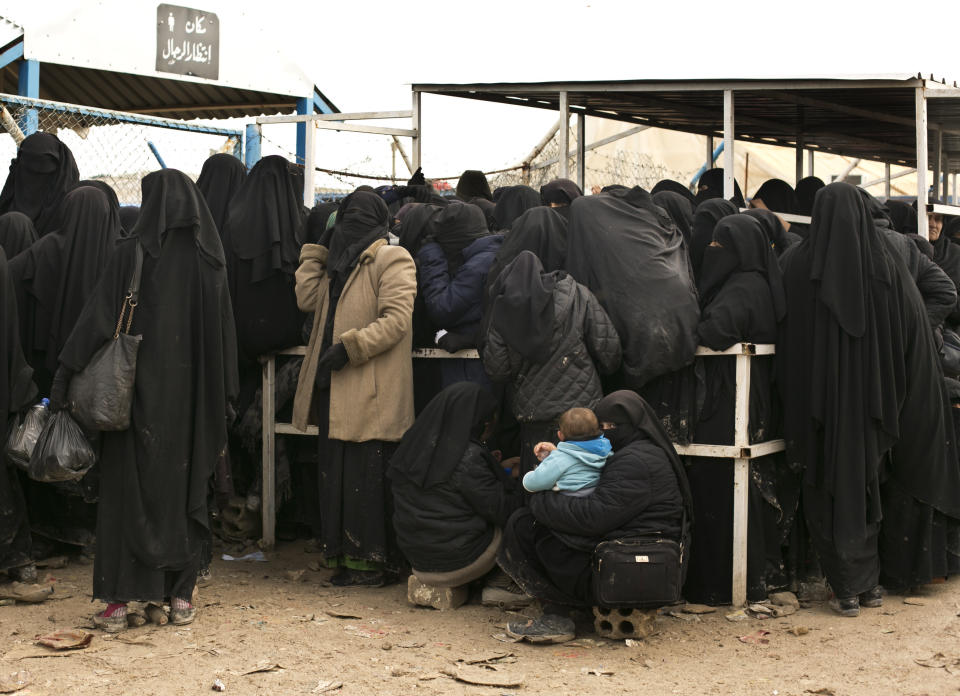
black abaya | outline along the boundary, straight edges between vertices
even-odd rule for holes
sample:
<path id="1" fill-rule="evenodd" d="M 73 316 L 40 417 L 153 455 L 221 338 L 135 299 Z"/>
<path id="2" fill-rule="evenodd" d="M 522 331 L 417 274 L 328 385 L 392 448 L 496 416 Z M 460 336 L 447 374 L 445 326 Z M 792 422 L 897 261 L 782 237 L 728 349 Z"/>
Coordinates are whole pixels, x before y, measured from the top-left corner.
<path id="1" fill-rule="evenodd" d="M 133 271 L 137 242 L 144 250 L 140 296 L 130 332 L 144 337 L 139 351 L 130 429 L 102 434 L 100 502 L 98 512 L 98 547 L 94 570 L 94 597 L 110 602 L 161 601 L 172 596 L 189 599 L 201 558 L 202 542 L 209 537 L 207 497 L 214 466 L 225 450 L 228 401 L 237 393 L 235 334 L 222 247 L 212 217 L 196 185 L 181 172 L 167 168 L 143 178 L 143 212 L 130 238 L 121 241 L 60 356 L 63 366 L 75 372 L 84 368 L 99 347 L 114 334 L 119 303 L 126 292 Z"/>
<path id="2" fill-rule="evenodd" d="M 515 220 L 529 209 L 541 206 L 541 195 L 529 186 L 521 185 L 505 187 L 501 192 L 496 204 L 494 215 L 498 231 L 511 230 Z"/>
<path id="3" fill-rule="evenodd" d="M 37 241 L 38 237 L 32 221 L 27 215 L 17 212 L 11 212 L 0 215 L 0 246 L 4 251 L 7 259 L 12 259 Z"/>
<path id="4" fill-rule="evenodd" d="M 234 195 L 240 188 L 246 177 L 246 168 L 240 158 L 224 153 L 217 153 L 208 158 L 204 163 L 196 182 L 205 199 L 218 230 L 222 236 L 231 201 Z"/>
<path id="5" fill-rule="evenodd" d="M 38 233 L 41 237 L 59 226 L 60 205 L 66 195 L 78 183 L 79 175 L 72 151 L 52 133 L 36 132 L 26 137 L 20 145 L 16 158 L 11 161 L 8 175 L 0 195 L 0 213 L 15 211 L 25 213 L 33 222 Z"/>

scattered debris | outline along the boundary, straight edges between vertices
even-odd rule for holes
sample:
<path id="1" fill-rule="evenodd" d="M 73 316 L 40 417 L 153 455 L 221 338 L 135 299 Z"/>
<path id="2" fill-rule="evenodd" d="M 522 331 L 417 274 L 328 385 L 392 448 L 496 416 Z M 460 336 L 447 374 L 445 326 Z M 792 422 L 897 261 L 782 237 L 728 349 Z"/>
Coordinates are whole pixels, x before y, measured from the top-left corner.
<path id="1" fill-rule="evenodd" d="M 226 687 L 222 680 L 216 678 L 212 686 L 212 691 L 222 692 L 226 692 Z"/>
<path id="2" fill-rule="evenodd" d="M 725 617 L 728 621 L 735 622 L 747 621 L 751 618 L 743 608 L 734 612 L 725 615 Z"/>
<path id="3" fill-rule="evenodd" d="M 391 677 L 398 677 L 409 676 L 415 672 L 405 667 L 397 666 L 391 667 L 390 673 Z"/>
<path id="4" fill-rule="evenodd" d="M 146 616 L 142 611 L 136 610 L 128 610 L 127 617 L 128 627 L 133 628 L 137 628 L 146 624 L 148 620 Z"/>
<path id="5" fill-rule="evenodd" d="M 771 593 L 768 598 L 768 603 L 777 606 L 791 606 L 799 610 L 799 601 L 796 595 L 793 592 L 785 591 L 783 592 L 779 592 Z"/>
<path id="6" fill-rule="evenodd" d="M 487 653 L 482 653 L 471 657 L 459 658 L 458 661 L 469 665 L 481 665 L 498 664 L 515 663 L 517 659 L 514 653 L 504 650 L 498 650 Z"/>
<path id="7" fill-rule="evenodd" d="M 836 696 L 836 692 L 830 688 L 825 687 L 815 690 L 807 689 L 804 693 L 814 694 L 822 696 Z"/>
<path id="8" fill-rule="evenodd" d="M 908 596 L 903 598 L 903 603 L 909 605 L 923 606 L 927 603 L 924 598 L 913 596 Z"/>
<path id="9" fill-rule="evenodd" d="M 422 642 L 404 642 L 402 643 L 397 643 L 395 647 L 402 648 L 423 648 L 426 644 Z"/>
<path id="10" fill-rule="evenodd" d="M 312 691 L 312 693 L 316 694 L 334 691 L 342 688 L 343 684 L 342 682 L 329 680 L 331 681 L 320 681 Z"/>
<path id="11" fill-rule="evenodd" d="M 298 569 L 296 570 L 289 570 L 285 571 L 286 578 L 292 582 L 300 582 L 303 578 L 307 569 Z"/>
<path id="12" fill-rule="evenodd" d="M 800 636 L 808 634 L 810 631 L 809 627 L 799 625 L 789 628 L 787 632 L 795 636 Z"/>
<path id="13" fill-rule="evenodd" d="M 363 617 L 353 614 L 330 609 L 327 609 L 323 611 L 327 615 L 333 618 L 353 620 L 361 620 Z"/>
<path id="14" fill-rule="evenodd" d="M 72 650 L 85 648 L 89 646 L 94 637 L 93 634 L 79 629 L 68 629 L 64 630 L 59 630 L 38 638 L 37 643 L 44 646 L 57 650 Z"/>
<path id="15" fill-rule="evenodd" d="M 685 613 L 680 610 L 673 609 L 665 613 L 669 616 L 687 622 L 697 622 L 701 621 L 700 617 L 694 613 Z"/>
<path id="16" fill-rule="evenodd" d="M 68 564 L 68 560 L 67 556 L 61 555 L 34 562 L 37 568 L 58 569 L 65 568 Z"/>
<path id="17" fill-rule="evenodd" d="M 461 663 L 444 668 L 442 672 L 458 681 L 470 684 L 505 688 L 520 687 L 524 681 L 524 675 L 514 674 L 500 670 L 494 665 L 479 666 L 467 665 Z"/>
<path id="18" fill-rule="evenodd" d="M 146 615 L 152 623 L 159 626 L 166 625 L 169 620 L 168 614 L 163 607 L 153 603 L 149 603 L 144 610 Z"/>
<path id="19" fill-rule="evenodd" d="M 827 587 L 825 580 L 819 580 L 815 581 L 801 582 L 798 594 L 798 600 L 802 602 L 814 602 L 825 601 L 829 599 L 831 595 L 831 591 Z"/>
<path id="20" fill-rule="evenodd" d="M 251 675 L 257 673 L 264 673 L 276 671 L 281 671 L 284 669 L 279 663 L 265 662 L 264 663 L 260 663 L 255 667 L 247 671 L 241 673 L 241 676 Z"/>
<path id="21" fill-rule="evenodd" d="M 0 693 L 12 693 L 20 690 L 31 684 L 31 676 L 25 669 L 5 675 L 0 675 Z"/>
<path id="22" fill-rule="evenodd" d="M 52 584 L 29 584 L 16 582 L 0 586 L 0 599 L 11 599 L 18 602 L 31 603 L 39 603 L 44 601 L 53 594 L 54 588 Z"/>
<path id="23" fill-rule="evenodd" d="M 588 675 L 605 676 L 611 676 L 615 673 L 612 670 L 606 669 L 602 668 L 582 668 L 581 672 Z"/>
<path id="24" fill-rule="evenodd" d="M 644 644 L 642 640 L 628 638 L 624 640 L 626 647 L 636 648 L 643 647 Z"/>
<path id="25" fill-rule="evenodd" d="M 761 620 L 773 618 L 779 618 L 791 615 L 797 612 L 800 604 L 795 605 L 791 604 L 781 605 L 776 605 L 766 602 L 763 603 L 758 603 L 750 604 L 746 611 L 748 615 Z"/>
<path id="26" fill-rule="evenodd" d="M 319 561 L 312 561 L 307 567 L 307 569 L 313 572 L 319 572 L 328 568 Z"/>
<path id="27" fill-rule="evenodd" d="M 770 631 L 761 629 L 751 634 L 738 637 L 738 640 L 743 643 L 758 645 L 768 645 L 770 642 L 766 636 L 770 635 Z"/>
<path id="28" fill-rule="evenodd" d="M 225 561 L 240 561 L 263 562 L 269 562 L 263 551 L 258 550 L 240 557 L 235 557 L 229 554 L 222 554 L 221 558 Z"/>
<path id="29" fill-rule="evenodd" d="M 938 652 L 928 658 L 922 659 L 914 659 L 917 664 L 925 667 L 942 668 L 952 675 L 960 675 L 960 657 L 952 656 L 946 656 L 942 653 Z"/>
<path id="30" fill-rule="evenodd" d="M 498 641 L 506 643 L 514 643 L 519 642 L 523 639 L 517 637 L 511 636 L 505 633 L 492 634 L 491 637 Z"/>
<path id="31" fill-rule="evenodd" d="M 681 609 L 682 612 L 688 614 L 693 614 L 698 615 L 714 613 L 717 611 L 715 607 L 699 604 L 691 604 L 689 603 L 684 605 Z"/>

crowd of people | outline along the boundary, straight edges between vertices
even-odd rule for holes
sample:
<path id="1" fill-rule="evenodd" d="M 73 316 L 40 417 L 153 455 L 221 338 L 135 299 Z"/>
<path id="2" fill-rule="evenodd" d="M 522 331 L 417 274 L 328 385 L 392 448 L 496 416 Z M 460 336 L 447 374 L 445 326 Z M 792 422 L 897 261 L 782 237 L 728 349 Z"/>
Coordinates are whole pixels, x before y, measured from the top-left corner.
<path id="1" fill-rule="evenodd" d="M 485 603 L 518 607 L 538 598 L 543 616 L 508 628 L 514 636 L 541 643 L 573 638 L 573 612 L 596 604 L 594 552 L 603 541 L 660 538 L 684 543 L 686 601 L 714 605 L 730 603 L 733 541 L 733 461 L 677 456 L 673 443 L 734 444 L 735 357 L 696 358 L 697 345 L 721 351 L 738 342 L 776 344 L 776 357 L 753 360 L 748 418 L 751 443 L 784 438 L 787 450 L 750 461 L 747 582 L 751 602 L 818 577 L 830 584 L 833 609 L 846 617 L 882 604 L 884 592 L 903 592 L 960 572 L 960 303 L 960 223 L 929 215 L 929 240 L 916 236 L 917 210 L 904 200 L 881 201 L 847 183 L 766 181 L 751 197 L 722 198 L 723 170 L 707 170 L 693 191 L 677 181 L 661 181 L 649 191 L 613 184 L 586 195 L 570 180 L 492 190 L 482 171 L 465 170 L 452 197 L 442 196 L 418 171 L 405 186 L 360 187 L 340 201 L 303 208 L 303 170 L 278 156 L 263 157 L 249 172 L 233 155 L 212 155 L 196 181 L 168 168 L 143 177 L 141 207 L 121 206 L 109 185 L 80 179 L 73 155 L 53 134 L 36 133 L 23 140 L 0 194 L 0 282 L 3 288 L 0 399 L 8 429 L 42 396 L 54 412 L 70 408 L 70 382 L 119 331 L 118 312 L 134 274 L 142 280 L 127 332 L 141 336 L 129 429 L 89 434 L 98 465 L 70 485 L 35 482 L 8 461 L 0 476 L 0 570 L 25 583 L 37 578 L 33 561 L 63 543 L 94 556 L 93 596 L 108 605 L 93 620 L 106 631 L 124 629 L 128 602 L 168 603 L 173 624 L 194 620 L 193 587 L 209 574 L 214 534 L 230 541 L 252 537 L 259 508 L 262 413 L 260 355 L 303 344 L 305 355 L 282 362 L 277 375 L 277 411 L 301 430 L 316 424 L 319 438 L 278 438 L 276 472 L 280 538 L 307 538 L 340 586 L 379 586 L 408 578 L 438 589 L 476 585 Z M 437 348 L 451 357 L 414 360 L 417 348 Z M 812 216 L 810 225 L 786 222 L 782 214 Z"/>

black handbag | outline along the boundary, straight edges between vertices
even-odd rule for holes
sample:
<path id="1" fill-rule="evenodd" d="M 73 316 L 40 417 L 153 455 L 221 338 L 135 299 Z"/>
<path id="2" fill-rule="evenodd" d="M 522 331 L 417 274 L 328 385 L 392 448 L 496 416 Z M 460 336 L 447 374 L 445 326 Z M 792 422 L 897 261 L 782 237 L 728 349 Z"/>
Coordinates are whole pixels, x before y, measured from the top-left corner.
<path id="1" fill-rule="evenodd" d="M 596 547 L 594 555 L 593 590 L 597 605 L 603 607 L 623 607 L 652 608 L 677 603 L 681 598 L 683 583 L 684 545 L 673 540 L 656 537 L 604 541 Z"/>
<path id="2" fill-rule="evenodd" d="M 143 336 L 129 334 L 134 312 L 138 302 L 143 260 L 143 251 L 138 239 L 136 246 L 135 266 L 128 292 L 123 300 L 114 336 L 95 353 L 86 367 L 72 378 L 68 391 L 67 398 L 70 412 L 85 429 L 99 431 L 122 431 L 129 427 L 131 414 L 138 350 Z"/>

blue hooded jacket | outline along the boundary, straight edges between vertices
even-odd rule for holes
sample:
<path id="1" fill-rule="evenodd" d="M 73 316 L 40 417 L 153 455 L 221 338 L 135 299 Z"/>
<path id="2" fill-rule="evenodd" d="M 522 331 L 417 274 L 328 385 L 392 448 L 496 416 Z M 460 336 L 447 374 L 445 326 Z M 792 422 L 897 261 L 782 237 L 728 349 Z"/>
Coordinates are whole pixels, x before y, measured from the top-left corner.
<path id="1" fill-rule="evenodd" d="M 601 471 L 611 453 L 612 447 L 610 442 L 602 435 L 594 439 L 582 441 L 565 441 L 558 444 L 557 449 L 551 452 L 534 470 L 527 473 L 523 479 L 523 485 L 526 490 L 532 492 L 552 490 L 556 486 L 559 491 L 576 491 L 595 486 L 600 476 Z"/>

